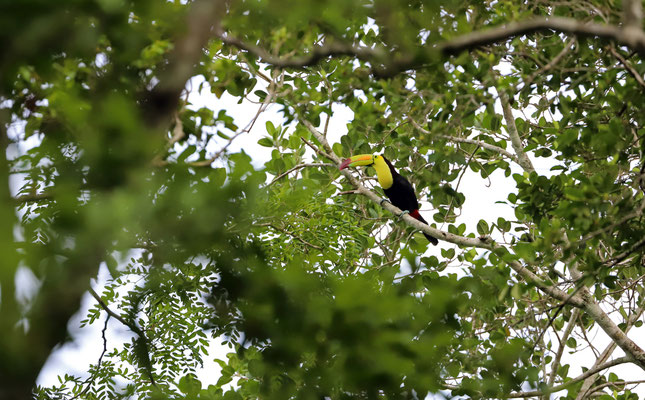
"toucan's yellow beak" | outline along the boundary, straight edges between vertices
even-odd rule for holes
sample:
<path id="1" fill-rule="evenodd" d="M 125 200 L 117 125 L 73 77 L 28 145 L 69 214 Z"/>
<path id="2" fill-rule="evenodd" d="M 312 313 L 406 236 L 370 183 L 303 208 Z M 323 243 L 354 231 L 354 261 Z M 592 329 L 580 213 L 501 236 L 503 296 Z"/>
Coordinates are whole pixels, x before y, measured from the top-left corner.
<path id="1" fill-rule="evenodd" d="M 355 155 L 343 161 L 339 168 L 341 170 L 351 166 L 359 166 L 372 165 L 374 162 L 374 156 L 371 154 L 363 154 L 359 155 Z"/>

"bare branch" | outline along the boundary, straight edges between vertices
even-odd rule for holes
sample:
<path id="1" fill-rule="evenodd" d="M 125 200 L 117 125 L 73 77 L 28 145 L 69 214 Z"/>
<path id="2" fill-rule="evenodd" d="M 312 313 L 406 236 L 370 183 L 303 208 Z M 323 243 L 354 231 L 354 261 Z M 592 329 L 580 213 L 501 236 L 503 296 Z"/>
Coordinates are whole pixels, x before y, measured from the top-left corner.
<path id="1" fill-rule="evenodd" d="M 497 89 L 501 103 L 508 133 L 510 137 L 512 146 L 517 156 L 519 165 L 527 172 L 536 172 L 530 160 L 524 150 L 522 142 L 517 129 L 508 96 L 504 90 Z"/>
<path id="2" fill-rule="evenodd" d="M 296 170 L 297 170 L 308 167 L 333 167 L 336 165 L 329 163 L 305 163 L 294 166 L 293 168 L 292 168 L 282 173 L 273 179 L 267 186 L 270 186 L 280 179 L 292 172 Z"/>
<path id="3" fill-rule="evenodd" d="M 554 382 L 556 377 L 557 371 L 560 365 L 560 361 L 565 347 L 567 339 L 571 333 L 580 314 L 580 309 L 575 309 L 572 313 L 569 320 L 564 332 L 555 357 L 551 365 L 551 373 L 548 380 L 548 385 L 552 386 Z"/>

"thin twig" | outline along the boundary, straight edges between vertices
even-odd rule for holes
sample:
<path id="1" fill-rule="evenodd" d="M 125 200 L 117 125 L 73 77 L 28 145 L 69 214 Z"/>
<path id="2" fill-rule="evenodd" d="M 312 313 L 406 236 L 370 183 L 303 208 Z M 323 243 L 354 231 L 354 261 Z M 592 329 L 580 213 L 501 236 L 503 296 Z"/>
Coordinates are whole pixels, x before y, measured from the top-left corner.
<path id="1" fill-rule="evenodd" d="M 264 226 L 269 227 L 280 232 L 292 237 L 296 239 L 302 243 L 310 247 L 314 248 L 318 250 L 323 250 L 322 247 L 313 244 L 307 241 L 306 241 L 299 236 L 283 228 L 278 227 L 271 223 L 261 223 L 255 225 L 260 226 Z"/>
<path id="2" fill-rule="evenodd" d="M 275 85 L 273 81 L 269 86 L 267 95 L 259 107 L 254 116 L 245 128 L 235 133 L 220 150 L 208 159 L 189 163 L 192 166 L 199 167 L 210 166 L 211 164 L 222 156 L 235 139 L 242 135 L 242 134 L 249 133 L 255 124 L 261 113 L 265 111 L 275 94 Z"/>
<path id="3" fill-rule="evenodd" d="M 316 146 L 312 143 L 303 137 L 301 137 L 301 140 L 311 148 L 317 153 L 322 156 L 333 161 L 334 161 L 334 158 L 329 154 L 328 154 L 321 150 Z"/>
<path id="4" fill-rule="evenodd" d="M 523 87 L 523 90 L 530 86 L 537 76 L 542 75 L 549 70 L 559 63 L 562 59 L 571 49 L 577 40 L 575 37 L 569 40 L 565 45 L 563 49 L 548 63 L 531 74 L 526 80 Z"/>
<path id="5" fill-rule="evenodd" d="M 95 373 L 93 374 L 84 381 L 84 384 L 87 385 L 84 390 L 79 393 L 75 396 L 69 400 L 74 400 L 80 397 L 85 395 L 91 387 L 91 383 L 98 375 L 99 370 L 102 363 L 102 359 L 107 351 L 107 345 L 106 332 L 111 315 L 107 314 L 103 329 L 102 330 L 103 349 L 98 360 Z"/>
<path id="6" fill-rule="evenodd" d="M 336 165 L 329 163 L 305 163 L 294 166 L 293 168 L 292 168 L 282 173 L 276 177 L 268 184 L 267 183 L 267 187 L 270 186 L 280 179 L 292 172 L 296 170 L 297 170 L 308 167 L 333 167 Z"/>

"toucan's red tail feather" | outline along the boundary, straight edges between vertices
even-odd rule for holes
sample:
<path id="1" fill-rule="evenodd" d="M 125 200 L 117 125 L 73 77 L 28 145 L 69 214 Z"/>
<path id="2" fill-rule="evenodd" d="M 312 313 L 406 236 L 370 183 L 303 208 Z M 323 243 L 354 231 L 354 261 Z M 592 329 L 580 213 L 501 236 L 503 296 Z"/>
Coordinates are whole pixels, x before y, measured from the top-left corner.
<path id="1" fill-rule="evenodd" d="M 411 212 L 410 211 L 410 216 L 427 225 L 429 225 L 425 220 L 420 214 L 418 209 Z M 437 245 L 438 243 L 438 239 L 434 237 L 427 234 L 427 233 L 423 232 L 423 234 L 429 242 L 433 244 L 433 245 Z"/>

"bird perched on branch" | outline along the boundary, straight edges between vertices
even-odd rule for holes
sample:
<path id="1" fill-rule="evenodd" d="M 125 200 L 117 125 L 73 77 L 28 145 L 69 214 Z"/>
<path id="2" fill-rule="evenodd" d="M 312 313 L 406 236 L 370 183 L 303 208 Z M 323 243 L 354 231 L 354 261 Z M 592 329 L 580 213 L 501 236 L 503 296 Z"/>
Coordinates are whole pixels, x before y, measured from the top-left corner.
<path id="1" fill-rule="evenodd" d="M 412 186 L 409 181 L 398 173 L 394 168 L 390 161 L 381 155 L 362 154 L 353 156 L 343 161 L 339 168 L 342 170 L 348 167 L 361 166 L 373 166 L 376 172 L 378 181 L 385 193 L 391 203 L 403 211 L 402 215 L 407 212 L 414 218 L 423 223 L 428 224 L 419 213 L 419 204 Z M 423 235 L 434 245 L 438 244 L 438 239 L 423 232 Z"/>

